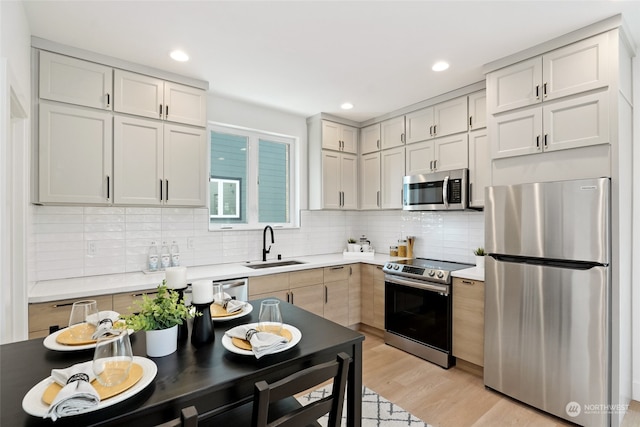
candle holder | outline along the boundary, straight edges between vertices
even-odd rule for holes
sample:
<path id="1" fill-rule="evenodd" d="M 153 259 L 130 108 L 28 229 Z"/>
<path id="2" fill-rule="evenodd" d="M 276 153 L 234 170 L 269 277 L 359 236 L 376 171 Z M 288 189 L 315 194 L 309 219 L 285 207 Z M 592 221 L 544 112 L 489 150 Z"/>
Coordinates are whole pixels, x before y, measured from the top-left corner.
<path id="1" fill-rule="evenodd" d="M 214 342 L 215 338 L 214 334 L 213 325 L 210 308 L 212 301 L 204 304 L 193 303 L 197 311 L 203 315 L 194 317 L 193 326 L 191 337 L 191 343 L 197 348 Z"/>
<path id="2" fill-rule="evenodd" d="M 178 325 L 178 333 L 177 339 L 180 344 L 186 341 L 188 337 L 188 323 L 186 318 L 181 325 Z M 179 300 L 184 302 L 185 292 L 188 289 L 185 287 L 181 289 L 174 289 L 179 295 Z"/>

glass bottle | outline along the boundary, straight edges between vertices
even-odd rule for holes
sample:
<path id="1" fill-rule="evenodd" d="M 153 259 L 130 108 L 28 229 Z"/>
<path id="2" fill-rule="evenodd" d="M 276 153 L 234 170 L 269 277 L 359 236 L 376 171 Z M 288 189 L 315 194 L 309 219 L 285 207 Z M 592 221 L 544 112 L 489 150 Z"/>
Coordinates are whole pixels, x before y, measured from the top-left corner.
<path id="1" fill-rule="evenodd" d="M 169 250 L 169 248 L 166 242 L 163 242 L 160 253 L 160 265 L 162 269 L 163 269 L 167 268 L 171 266 L 171 256 Z"/>
<path id="2" fill-rule="evenodd" d="M 171 266 L 175 267 L 180 265 L 180 253 L 178 245 L 176 241 L 173 241 L 172 243 L 170 252 L 171 256 Z"/>
<path id="3" fill-rule="evenodd" d="M 158 254 L 157 245 L 155 241 L 154 240 L 148 250 L 148 267 L 149 271 L 156 271 L 158 270 L 159 258 Z"/>

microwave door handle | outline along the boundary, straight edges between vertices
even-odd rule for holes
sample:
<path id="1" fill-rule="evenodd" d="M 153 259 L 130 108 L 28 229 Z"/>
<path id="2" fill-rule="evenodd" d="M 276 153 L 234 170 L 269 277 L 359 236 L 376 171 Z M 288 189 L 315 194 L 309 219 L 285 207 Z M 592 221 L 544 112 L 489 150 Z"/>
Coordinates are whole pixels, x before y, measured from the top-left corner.
<path id="1" fill-rule="evenodd" d="M 446 176 L 443 181 L 443 200 L 445 208 L 447 208 L 449 207 L 448 196 L 448 186 L 449 176 Z"/>

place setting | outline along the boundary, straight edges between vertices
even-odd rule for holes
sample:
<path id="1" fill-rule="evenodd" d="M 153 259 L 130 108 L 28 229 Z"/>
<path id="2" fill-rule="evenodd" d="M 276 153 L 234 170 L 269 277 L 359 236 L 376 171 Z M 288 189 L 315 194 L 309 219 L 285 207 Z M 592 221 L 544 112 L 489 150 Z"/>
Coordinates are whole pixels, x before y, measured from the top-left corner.
<path id="1" fill-rule="evenodd" d="M 268 299 L 261 302 L 259 317 L 259 322 L 236 326 L 226 331 L 222 339 L 223 346 L 230 352 L 241 355 L 254 356 L 259 359 L 265 355 L 282 352 L 294 347 L 303 338 L 300 330 L 294 326 L 283 323 L 280 308 L 280 301 L 276 299 Z"/>
<path id="2" fill-rule="evenodd" d="M 223 284 L 213 284 L 213 302 L 210 306 L 210 310 L 212 321 L 217 322 L 227 321 L 243 317 L 247 315 L 253 311 L 253 306 L 248 302 L 238 300 L 223 291 Z"/>
<path id="3" fill-rule="evenodd" d="M 126 328 L 126 324 L 120 317 L 119 313 L 111 310 L 99 311 L 95 300 L 81 300 L 73 303 L 69 320 L 69 326 L 52 333 L 45 338 L 43 343 L 46 348 L 56 351 L 77 351 L 91 349 L 95 348 L 98 338 L 103 335 L 118 330 L 126 330 L 130 335 L 133 331 Z"/>

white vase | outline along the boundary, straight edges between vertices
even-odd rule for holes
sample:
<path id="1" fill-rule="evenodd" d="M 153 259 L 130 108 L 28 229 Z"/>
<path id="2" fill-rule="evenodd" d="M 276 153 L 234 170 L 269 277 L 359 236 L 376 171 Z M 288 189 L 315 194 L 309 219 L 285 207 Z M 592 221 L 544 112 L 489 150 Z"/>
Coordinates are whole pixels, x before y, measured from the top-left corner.
<path id="1" fill-rule="evenodd" d="M 170 328 L 159 330 L 146 331 L 146 351 L 148 356 L 153 357 L 160 357 L 170 355 L 177 350 L 177 342 L 178 324 Z"/>
<path id="2" fill-rule="evenodd" d="M 481 268 L 479 269 L 484 269 L 485 263 L 485 256 L 475 256 L 476 262 L 476 267 Z"/>

